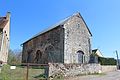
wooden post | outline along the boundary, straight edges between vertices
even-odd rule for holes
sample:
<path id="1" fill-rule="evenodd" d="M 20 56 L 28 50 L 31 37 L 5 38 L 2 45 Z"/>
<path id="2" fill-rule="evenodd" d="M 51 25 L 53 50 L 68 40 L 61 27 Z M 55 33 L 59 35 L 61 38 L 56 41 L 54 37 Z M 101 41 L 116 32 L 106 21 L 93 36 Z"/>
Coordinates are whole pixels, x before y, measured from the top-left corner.
<path id="1" fill-rule="evenodd" d="M 26 76 L 26 80 L 28 80 L 29 70 L 29 63 L 27 63 L 27 71 Z"/>

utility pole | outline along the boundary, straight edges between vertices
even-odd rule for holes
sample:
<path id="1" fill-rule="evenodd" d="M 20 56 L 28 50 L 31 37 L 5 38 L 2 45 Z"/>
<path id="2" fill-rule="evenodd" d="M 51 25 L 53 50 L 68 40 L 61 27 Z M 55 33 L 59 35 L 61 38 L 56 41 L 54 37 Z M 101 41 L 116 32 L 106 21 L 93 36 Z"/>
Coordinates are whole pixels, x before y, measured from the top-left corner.
<path id="1" fill-rule="evenodd" d="M 117 69 L 119 69 L 119 59 L 117 50 L 116 50 L 117 62 Z"/>

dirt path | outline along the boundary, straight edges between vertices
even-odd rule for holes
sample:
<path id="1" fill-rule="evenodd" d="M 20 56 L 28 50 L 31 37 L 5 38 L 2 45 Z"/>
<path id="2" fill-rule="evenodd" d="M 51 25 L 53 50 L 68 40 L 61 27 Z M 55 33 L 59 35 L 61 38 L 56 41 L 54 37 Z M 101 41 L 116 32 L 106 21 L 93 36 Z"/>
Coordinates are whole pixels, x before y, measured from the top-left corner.
<path id="1" fill-rule="evenodd" d="M 84 76 L 80 76 L 73 78 L 68 78 L 63 80 L 120 80 L 120 71 L 113 71 L 115 72 L 111 72 L 104 74 L 106 75 L 92 75 Z"/>

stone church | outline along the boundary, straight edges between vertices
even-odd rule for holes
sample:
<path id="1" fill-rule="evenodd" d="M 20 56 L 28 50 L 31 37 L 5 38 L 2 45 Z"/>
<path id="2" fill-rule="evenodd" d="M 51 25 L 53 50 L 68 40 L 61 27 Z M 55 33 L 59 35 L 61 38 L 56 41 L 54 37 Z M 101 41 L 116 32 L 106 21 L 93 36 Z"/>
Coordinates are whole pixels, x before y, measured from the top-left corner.
<path id="1" fill-rule="evenodd" d="M 76 13 L 72 15 L 59 22 L 45 30 L 32 37 L 32 38 L 22 44 L 23 46 L 22 62 L 25 63 L 37 63 L 41 64 L 54 63 L 68 63 L 66 64 L 72 63 L 76 63 L 80 64 L 84 63 L 88 63 L 90 58 L 90 54 L 92 53 L 91 46 L 91 42 L 90 40 L 92 35 L 89 29 L 84 20 L 80 14 L 81 13 Z"/>
<path id="2" fill-rule="evenodd" d="M 2 17 L 0 15 L 0 62 L 2 62 L 6 63 L 7 62 L 8 54 L 9 47 L 10 35 L 10 12 L 8 12 L 7 15 Z"/>

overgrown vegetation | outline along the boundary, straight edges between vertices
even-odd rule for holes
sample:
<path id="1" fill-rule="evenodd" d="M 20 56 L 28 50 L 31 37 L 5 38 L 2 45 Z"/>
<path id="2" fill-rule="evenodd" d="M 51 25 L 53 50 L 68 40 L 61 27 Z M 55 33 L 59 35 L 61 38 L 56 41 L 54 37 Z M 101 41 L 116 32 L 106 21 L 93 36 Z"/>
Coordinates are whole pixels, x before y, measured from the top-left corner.
<path id="1" fill-rule="evenodd" d="M 8 57 L 8 64 L 7 65 L 3 65 L 2 68 L 0 75 L 0 80 L 25 80 L 26 79 L 27 67 L 25 66 L 21 66 L 22 51 L 18 49 L 16 50 L 9 50 Z M 44 68 L 39 66 L 35 66 L 37 67 L 29 67 L 29 75 L 28 76 L 29 80 L 34 80 L 42 78 L 43 80 L 43 76 L 38 77 L 40 78 L 34 76 L 43 75 L 44 73 Z M 12 70 L 14 69 L 10 69 L 11 64 L 12 65 L 15 65 L 16 67 L 16 69 Z"/>
<path id="2" fill-rule="evenodd" d="M 56 74 L 56 76 L 55 74 L 53 78 L 53 76 L 51 77 L 50 78 L 50 79 L 55 80 L 64 80 L 64 76 L 61 74 Z"/>
<path id="3" fill-rule="evenodd" d="M 18 49 L 19 50 L 9 50 L 8 57 L 8 64 L 11 65 L 20 65 L 21 64 L 22 52 L 22 51 Z"/>
<path id="4" fill-rule="evenodd" d="M 116 65 L 117 62 L 114 58 L 110 58 L 98 57 L 98 62 L 102 65 Z"/>
<path id="5" fill-rule="evenodd" d="M 0 74 L 0 80 L 25 80 L 26 78 L 26 74 L 27 70 L 26 67 L 16 67 L 16 69 L 12 70 L 14 69 L 10 69 L 10 65 L 4 65 L 2 68 L 2 70 Z M 41 68 L 37 69 L 29 68 L 29 71 L 28 80 L 34 80 L 45 79 L 44 76 L 44 69 L 39 69 Z M 39 76 L 39 77 L 37 77 L 35 76 Z M 42 75 L 40 76 L 38 75 Z"/>

